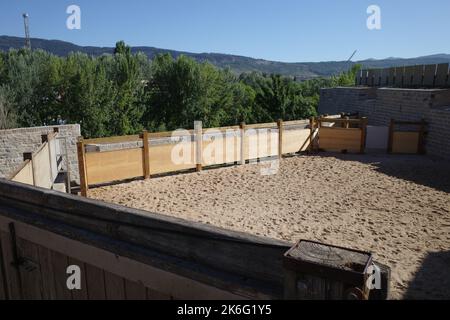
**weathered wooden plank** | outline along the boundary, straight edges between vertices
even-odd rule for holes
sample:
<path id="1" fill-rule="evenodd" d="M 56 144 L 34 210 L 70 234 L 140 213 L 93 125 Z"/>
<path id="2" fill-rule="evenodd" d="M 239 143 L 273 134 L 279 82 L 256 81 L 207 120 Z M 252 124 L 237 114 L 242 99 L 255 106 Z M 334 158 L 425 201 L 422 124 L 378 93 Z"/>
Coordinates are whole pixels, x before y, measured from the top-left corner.
<path id="1" fill-rule="evenodd" d="M 51 255 L 51 251 L 47 248 L 39 245 L 38 248 L 40 266 L 41 272 L 43 293 L 42 298 L 48 300 L 52 300 L 56 299 L 56 293 L 54 273 Z"/>
<path id="2" fill-rule="evenodd" d="M 72 300 L 72 292 L 67 287 L 67 279 L 68 275 L 66 272 L 69 265 L 67 256 L 57 252 L 51 250 L 51 258 L 54 275 L 56 299 L 61 300 Z"/>
<path id="3" fill-rule="evenodd" d="M 43 289 L 41 272 L 40 267 L 38 247 L 37 245 L 21 238 L 17 237 L 16 241 L 17 243 L 18 256 L 22 259 L 25 259 L 24 263 L 19 267 L 21 277 L 21 281 L 23 294 L 23 298 L 29 300 L 41 300 L 43 297 Z"/>
<path id="4" fill-rule="evenodd" d="M 52 175 L 50 162 L 49 155 L 49 147 L 48 143 L 44 143 L 42 149 L 38 152 L 33 154 L 33 161 L 32 159 L 33 164 L 34 182 L 36 186 L 51 189 L 52 185 Z"/>
<path id="5" fill-rule="evenodd" d="M 80 281 L 81 279 L 81 289 L 76 289 L 72 290 L 72 298 L 75 300 L 87 300 L 88 298 L 88 289 L 87 285 L 86 268 L 85 263 L 77 259 L 70 257 L 68 259 L 68 264 L 77 266 L 80 268 L 81 276 Z"/>
<path id="6" fill-rule="evenodd" d="M 447 83 L 449 68 L 449 64 L 447 63 L 443 64 L 438 64 L 437 66 L 435 83 L 435 87 L 444 87 L 448 84 Z"/>
<path id="7" fill-rule="evenodd" d="M 174 297 L 171 296 L 160 292 L 152 289 L 150 288 L 146 288 L 146 299 L 149 300 L 174 300 Z"/>
<path id="8" fill-rule="evenodd" d="M 146 288 L 140 283 L 128 280 L 125 280 L 125 291 L 126 299 L 129 300 L 146 300 L 147 296 L 146 295 Z"/>
<path id="9" fill-rule="evenodd" d="M 396 67 L 395 70 L 395 87 L 403 87 L 404 85 L 404 76 L 405 68 L 403 67 Z"/>
<path id="10" fill-rule="evenodd" d="M 89 300 L 106 300 L 105 278 L 103 270 L 93 266 L 87 263 L 85 266 L 87 288 Z"/>
<path id="11" fill-rule="evenodd" d="M 7 283 L 6 276 L 4 268 L 4 262 L 2 244 L 2 240 L 0 236 L 0 300 L 4 300 L 8 299 Z"/>
<path id="12" fill-rule="evenodd" d="M 408 88 L 413 86 L 416 69 L 416 66 L 407 66 L 406 68 L 405 66 L 404 73 L 403 86 Z"/>
<path id="13" fill-rule="evenodd" d="M 435 78 L 437 65 L 435 64 L 431 64 L 433 65 L 425 65 L 424 72 L 424 78 L 423 85 L 426 87 L 433 87 Z"/>
<path id="14" fill-rule="evenodd" d="M 123 300 L 126 298 L 125 291 L 125 283 L 124 278 L 121 277 L 106 271 L 104 273 L 105 281 L 105 285 L 106 299 L 111 300 Z"/>
<path id="15" fill-rule="evenodd" d="M 203 225 L 197 223 L 159 215 L 92 200 L 46 190 L 36 189 L 10 182 L 0 183 L 0 197 L 6 193 L 8 197 L 20 199 L 14 205 L 24 209 L 34 203 L 39 207 L 39 215 L 47 216 L 84 229 L 103 234 L 118 240 L 125 241 L 190 261 L 238 275 L 255 279 L 262 279 L 266 282 L 279 283 L 282 277 L 280 261 L 283 253 L 289 245 L 268 239 L 264 239 L 244 234 Z M 117 247 L 113 252 L 120 252 Z"/>
<path id="16" fill-rule="evenodd" d="M 21 282 L 19 270 L 13 266 L 14 258 L 10 234 L 4 231 L 0 231 L 0 236 L 2 243 L 2 253 L 5 278 L 7 282 L 6 287 L 10 299 L 15 300 L 22 299 L 23 297 L 21 287 Z"/>
<path id="17" fill-rule="evenodd" d="M 142 148 L 135 148 L 131 149 L 119 150 L 103 152 L 86 153 L 87 180 L 89 185 L 117 181 L 144 176 L 143 167 L 143 163 Z"/>

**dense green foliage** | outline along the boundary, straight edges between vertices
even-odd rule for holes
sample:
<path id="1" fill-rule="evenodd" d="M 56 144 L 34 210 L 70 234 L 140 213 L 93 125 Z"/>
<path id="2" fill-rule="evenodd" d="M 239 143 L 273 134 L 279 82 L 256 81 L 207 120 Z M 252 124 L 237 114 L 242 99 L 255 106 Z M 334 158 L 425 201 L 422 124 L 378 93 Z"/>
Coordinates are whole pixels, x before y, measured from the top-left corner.
<path id="1" fill-rule="evenodd" d="M 44 51 L 12 50 L 0 54 L 0 124 L 4 127 L 50 125 L 63 121 L 70 123 L 80 123 L 84 137 L 94 137 L 130 134 L 138 132 L 145 128 L 152 131 L 192 128 L 194 120 L 202 120 L 205 127 L 235 125 L 243 121 L 250 123 L 275 121 L 280 118 L 287 120 L 307 118 L 316 114 L 320 86 L 352 85 L 356 68 L 338 77 L 297 82 L 292 79 L 278 75 L 262 75 L 258 73 L 245 73 L 237 76 L 229 70 L 220 69 L 207 62 L 201 63 L 185 56 L 174 59 L 169 55 L 158 55 L 151 62 L 143 53 L 132 54 L 130 49 L 122 42 L 118 42 L 113 54 L 95 57 L 80 53 L 73 53 L 66 57 L 58 57 Z"/>

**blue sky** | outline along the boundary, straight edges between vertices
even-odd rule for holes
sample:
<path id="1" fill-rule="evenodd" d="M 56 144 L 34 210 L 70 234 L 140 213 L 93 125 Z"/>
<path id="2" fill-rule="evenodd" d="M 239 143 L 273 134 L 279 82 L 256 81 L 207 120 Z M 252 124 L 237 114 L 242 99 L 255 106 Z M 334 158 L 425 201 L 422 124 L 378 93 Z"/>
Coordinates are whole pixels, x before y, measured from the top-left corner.
<path id="1" fill-rule="evenodd" d="M 65 40 L 81 45 L 112 46 L 120 39 L 134 46 L 140 45 L 195 52 L 219 52 L 287 62 L 345 60 L 357 49 L 356 59 L 395 57 L 410 57 L 440 53 L 450 53 L 450 43 L 448 33 L 450 29 L 450 0 L 416 1 L 412 0 L 260 0 L 145 0 L 109 1 L 101 0 L 1 0 L 0 5 L 0 35 L 24 36 L 22 12 L 30 13 L 31 37 Z M 66 9 L 71 3 L 81 7 L 81 30 L 67 30 L 66 25 Z M 371 31 L 366 28 L 367 7 L 372 4 L 380 5 L 382 29 Z"/>

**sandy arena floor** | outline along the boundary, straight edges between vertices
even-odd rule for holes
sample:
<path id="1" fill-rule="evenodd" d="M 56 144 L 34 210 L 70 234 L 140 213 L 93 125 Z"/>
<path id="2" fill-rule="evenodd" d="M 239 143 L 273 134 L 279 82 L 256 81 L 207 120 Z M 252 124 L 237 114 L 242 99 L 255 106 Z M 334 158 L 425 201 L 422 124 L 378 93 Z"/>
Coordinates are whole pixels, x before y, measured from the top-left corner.
<path id="1" fill-rule="evenodd" d="M 260 175 L 261 164 L 230 167 L 165 177 L 99 188 L 89 192 L 90 197 L 127 206 L 210 224 L 221 227 L 294 242 L 300 239 L 309 239 L 352 248 L 372 251 L 379 262 L 389 265 L 392 269 L 392 285 L 391 298 L 440 299 L 450 299 L 450 162 L 434 161 L 425 157 L 407 156 L 334 155 L 321 154 L 321 156 L 300 156 L 282 160 L 278 174 L 270 176 Z"/>

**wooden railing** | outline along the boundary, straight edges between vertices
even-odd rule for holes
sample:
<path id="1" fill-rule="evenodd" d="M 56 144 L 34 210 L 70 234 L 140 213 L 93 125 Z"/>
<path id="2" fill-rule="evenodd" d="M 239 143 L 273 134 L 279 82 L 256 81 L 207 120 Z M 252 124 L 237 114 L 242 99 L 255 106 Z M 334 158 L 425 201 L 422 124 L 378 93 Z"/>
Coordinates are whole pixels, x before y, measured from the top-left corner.
<path id="1" fill-rule="evenodd" d="M 450 87 L 449 72 L 449 66 L 448 62 L 443 64 L 437 64 L 395 67 L 380 69 L 362 69 L 357 75 L 355 81 L 355 86 L 388 87 L 411 88 L 445 88 Z"/>
<path id="2" fill-rule="evenodd" d="M 165 132 L 150 133 L 146 131 L 139 135 L 91 139 L 80 138 L 77 145 L 80 176 L 80 187 L 82 196 L 86 196 L 89 186 L 141 177 L 148 178 L 152 175 L 195 169 L 199 172 L 204 167 L 228 164 L 241 164 L 258 159 L 273 157 L 280 157 L 284 154 L 294 153 L 309 150 L 309 137 L 308 120 L 290 121 L 284 122 L 280 120 L 278 122 L 270 123 L 247 125 L 243 123 L 239 126 L 204 129 L 198 126 L 193 130 L 184 130 Z M 173 155 L 183 153 L 184 161 L 173 161 Z M 112 146 L 112 150 L 101 150 L 106 146 Z"/>

